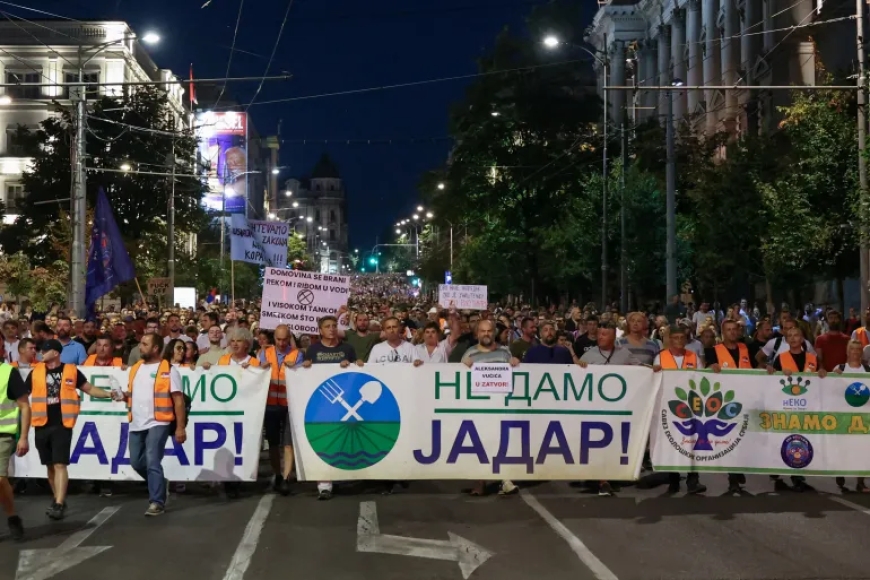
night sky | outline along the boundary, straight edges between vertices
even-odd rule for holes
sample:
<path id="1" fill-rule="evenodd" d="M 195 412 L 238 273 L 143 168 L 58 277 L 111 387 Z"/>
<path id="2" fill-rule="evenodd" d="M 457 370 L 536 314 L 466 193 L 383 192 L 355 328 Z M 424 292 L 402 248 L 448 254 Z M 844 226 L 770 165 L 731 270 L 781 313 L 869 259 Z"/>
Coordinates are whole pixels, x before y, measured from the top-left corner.
<path id="1" fill-rule="evenodd" d="M 262 101 L 477 73 L 476 59 L 492 47 L 495 37 L 506 26 L 517 31 L 538 0 L 373 0 L 294 0 L 270 74 L 289 71 L 293 80 L 266 82 L 257 100 Z M 341 170 L 348 193 L 351 247 L 370 248 L 386 226 L 410 215 L 419 198 L 417 183 L 422 172 L 443 165 L 449 152 L 448 119 L 450 105 L 461 98 L 471 79 L 367 93 L 252 106 L 251 113 L 260 135 L 274 135 L 281 119 L 283 177 L 306 175 L 323 152 L 328 152 Z M 162 37 L 159 45 L 148 49 L 157 64 L 186 79 L 192 62 L 195 78 L 224 77 L 240 0 L 214 0 L 202 9 L 203 0 L 23 0 L 22 4 L 78 19 L 126 20 L 140 36 L 151 29 Z M 236 46 L 259 57 L 235 51 L 229 76 L 263 75 L 287 5 L 283 0 L 245 0 Z M 227 96 L 247 104 L 256 88 L 255 84 L 234 84 L 227 89 Z M 27 18 L 38 17 L 31 12 L 6 7 L 12 13 Z M 358 140 L 373 140 L 377 144 L 360 144 Z"/>

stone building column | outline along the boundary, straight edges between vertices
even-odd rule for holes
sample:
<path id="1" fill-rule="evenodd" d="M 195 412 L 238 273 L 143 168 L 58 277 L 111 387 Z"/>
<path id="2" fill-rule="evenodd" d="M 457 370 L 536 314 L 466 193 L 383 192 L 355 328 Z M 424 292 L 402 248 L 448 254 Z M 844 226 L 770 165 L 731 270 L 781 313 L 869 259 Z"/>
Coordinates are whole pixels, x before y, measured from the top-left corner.
<path id="1" fill-rule="evenodd" d="M 609 86 L 626 86 L 626 56 L 625 43 L 615 39 L 611 44 L 608 50 L 607 57 L 610 64 L 610 78 L 608 82 Z M 620 90 L 610 90 L 608 96 L 610 107 L 610 118 L 615 127 L 619 127 L 625 118 L 625 107 L 630 95 L 630 91 Z"/>
<path id="2" fill-rule="evenodd" d="M 671 56 L 673 64 L 672 73 L 672 80 L 679 79 L 683 84 L 687 83 L 686 38 L 686 31 L 685 12 L 682 10 L 675 10 L 672 15 L 671 22 Z M 675 119 L 680 120 L 686 115 L 687 105 L 687 100 L 686 91 L 680 91 L 673 94 L 674 114 Z"/>
<path id="3" fill-rule="evenodd" d="M 656 50 L 652 42 L 647 40 L 643 42 L 644 49 L 643 54 L 645 73 L 641 79 L 644 85 L 656 85 L 658 82 L 658 67 Z M 644 91 L 641 101 L 641 106 L 644 107 L 643 112 L 644 119 L 648 119 L 656 116 L 657 112 L 658 94 L 654 91 Z"/>
<path id="4" fill-rule="evenodd" d="M 739 78 L 739 66 L 737 52 L 739 48 L 737 34 L 738 36 L 739 16 L 735 0 L 721 0 L 723 23 L 720 47 L 722 85 L 735 85 Z M 736 130 L 736 120 L 739 114 L 738 105 L 738 96 L 736 90 L 724 90 L 724 108 L 719 116 L 723 123 L 725 130 L 733 134 Z M 755 32 L 762 32 L 760 27 Z"/>
<path id="5" fill-rule="evenodd" d="M 672 77 L 671 70 L 671 60 L 670 27 L 666 25 L 662 25 L 659 30 L 658 37 L 658 85 L 664 87 L 670 85 Z M 661 116 L 667 114 L 667 93 L 663 90 L 657 91 L 658 114 Z"/>
<path id="6" fill-rule="evenodd" d="M 703 0 L 702 9 L 702 16 L 705 32 L 705 47 L 703 61 L 703 67 L 704 85 L 718 85 L 720 81 L 719 33 L 717 24 L 718 16 L 718 0 Z M 714 103 L 716 91 L 708 88 L 704 93 L 706 110 L 705 125 L 707 134 L 711 135 L 716 132 L 718 125 L 718 118 Z"/>
<path id="7" fill-rule="evenodd" d="M 688 0 L 687 7 L 686 27 L 688 48 L 687 75 L 687 84 L 698 86 L 703 84 L 702 46 L 700 42 L 701 36 L 701 5 L 700 0 Z M 703 96 L 702 91 L 688 91 L 687 98 L 687 107 L 690 115 L 695 113 Z"/>

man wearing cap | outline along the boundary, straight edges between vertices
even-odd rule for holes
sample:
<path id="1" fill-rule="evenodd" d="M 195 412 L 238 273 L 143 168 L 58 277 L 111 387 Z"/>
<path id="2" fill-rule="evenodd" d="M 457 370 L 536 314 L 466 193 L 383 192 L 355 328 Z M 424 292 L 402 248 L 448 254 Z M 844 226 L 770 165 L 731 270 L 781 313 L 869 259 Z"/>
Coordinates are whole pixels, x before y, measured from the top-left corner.
<path id="1" fill-rule="evenodd" d="M 47 467 L 48 481 L 53 493 L 54 500 L 45 513 L 53 520 L 63 519 L 66 507 L 65 503 L 68 483 L 67 467 L 69 463 L 73 429 L 78 418 L 81 400 L 78 390 L 97 398 L 109 399 L 113 397 L 112 393 L 92 386 L 74 364 L 63 364 L 60 357 L 65 348 L 58 340 L 50 339 L 41 344 L 42 364 L 36 366 L 25 381 L 25 386 L 31 395 L 32 424 L 35 430 L 35 445 L 39 454 L 41 463 Z"/>

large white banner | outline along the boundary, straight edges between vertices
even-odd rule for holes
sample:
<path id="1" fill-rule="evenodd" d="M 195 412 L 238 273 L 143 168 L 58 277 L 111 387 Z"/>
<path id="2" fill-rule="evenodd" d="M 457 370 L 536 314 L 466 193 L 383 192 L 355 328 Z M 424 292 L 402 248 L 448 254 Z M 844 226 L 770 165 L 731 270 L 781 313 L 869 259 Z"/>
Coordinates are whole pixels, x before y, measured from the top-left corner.
<path id="1" fill-rule="evenodd" d="M 288 223 L 277 221 L 266 221 L 248 220 L 244 214 L 232 214 L 231 219 L 231 259 L 246 262 L 275 267 L 285 267 L 287 263 L 288 239 L 290 228 Z"/>
<path id="2" fill-rule="evenodd" d="M 285 324 L 296 334 L 319 334 L 318 320 L 327 315 L 336 315 L 340 307 L 346 305 L 350 292 L 349 277 L 280 268 L 265 268 L 261 307 L 260 328 L 273 329 L 280 324 Z"/>
<path id="3" fill-rule="evenodd" d="M 736 371 L 717 373 L 702 371 L 674 371 L 663 373 L 664 381 L 652 426 L 653 461 L 658 471 L 684 471 L 782 474 L 787 475 L 870 475 L 870 387 L 870 375 L 860 374 L 828 375 L 824 380 L 815 375 L 771 375 L 757 371 Z"/>
<path id="4" fill-rule="evenodd" d="M 168 480 L 177 481 L 254 481 L 257 475 L 263 419 L 270 375 L 266 370 L 233 366 L 213 366 L 209 371 L 180 369 L 184 392 L 193 399 L 187 430 L 187 442 L 179 446 L 171 435 L 163 464 Z M 71 479 L 110 480 L 140 479 L 130 466 L 129 427 L 125 403 L 83 396 L 79 419 L 74 430 L 69 471 Z M 30 431 L 30 451 L 24 458 L 15 458 L 13 464 L 14 475 L 20 477 L 45 477 L 46 469 L 41 465 L 34 441 L 34 429 Z M 128 371 L 110 368 L 78 367 L 93 385 L 109 390 L 111 377 L 115 377 L 126 391 Z"/>
<path id="5" fill-rule="evenodd" d="M 506 395 L 473 394 L 470 368 L 459 364 L 421 365 L 393 363 L 341 369 L 336 365 L 315 365 L 288 376 L 288 394 L 299 479 L 310 480 L 509 479 L 530 480 L 632 480 L 638 476 L 650 425 L 650 417 L 661 382 L 661 374 L 644 367 L 592 366 L 585 370 L 573 365 L 521 365 L 513 371 L 513 393 Z"/>

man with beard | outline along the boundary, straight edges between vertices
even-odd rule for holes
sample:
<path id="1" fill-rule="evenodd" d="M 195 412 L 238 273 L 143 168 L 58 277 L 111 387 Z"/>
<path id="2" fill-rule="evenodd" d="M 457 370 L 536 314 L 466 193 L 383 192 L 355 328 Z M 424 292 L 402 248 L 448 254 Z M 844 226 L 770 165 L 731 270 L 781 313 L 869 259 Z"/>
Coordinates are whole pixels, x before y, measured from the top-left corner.
<path id="1" fill-rule="evenodd" d="M 557 335 L 555 323 L 548 321 L 543 323 L 540 329 L 540 344 L 535 345 L 527 350 L 523 359 L 523 363 L 542 364 L 573 364 L 575 358 L 567 348 L 557 345 Z"/>
<path id="2" fill-rule="evenodd" d="M 495 325 L 491 320 L 481 320 L 477 325 L 477 344 L 467 349 L 462 358 L 462 362 L 470 368 L 476 363 L 510 363 L 513 367 L 517 366 L 520 362 L 517 358 L 512 356 L 508 349 L 497 344 L 494 337 Z M 518 493 L 519 489 L 509 480 L 502 480 L 499 495 L 509 495 Z M 478 481 L 470 493 L 474 496 L 481 496 L 486 494 L 486 481 Z"/>
<path id="3" fill-rule="evenodd" d="M 80 365 L 84 363 L 87 358 L 87 353 L 82 344 L 71 339 L 72 322 L 70 318 L 65 316 L 60 316 L 57 321 L 56 330 L 57 339 L 63 347 L 60 357 L 61 364 L 69 364 Z"/>
<path id="4" fill-rule="evenodd" d="M 814 347 L 819 357 L 820 366 L 824 368 L 827 372 L 832 372 L 838 366 L 847 363 L 847 348 L 850 341 L 850 336 L 842 333 L 842 317 L 838 310 L 831 310 L 826 315 L 828 326 L 828 331 L 818 336 L 815 340 Z"/>
<path id="5" fill-rule="evenodd" d="M 168 332 L 164 339 L 164 346 L 168 344 L 173 339 L 179 339 L 185 342 L 189 342 L 193 340 L 183 333 L 183 329 L 180 318 L 177 314 L 170 314 L 167 319 L 166 325 L 167 325 Z"/>
<path id="6" fill-rule="evenodd" d="M 389 317 L 382 321 L 385 341 L 377 344 L 373 347 L 366 361 L 370 363 L 392 363 L 396 362 L 413 363 L 417 366 L 422 363 L 414 346 L 402 337 L 400 321 L 394 317 Z"/>
<path id="7" fill-rule="evenodd" d="M 82 326 L 82 331 L 80 335 L 76 336 L 73 340 L 81 344 L 84 348 L 86 352 L 90 352 L 90 348 L 94 345 L 97 339 L 96 326 L 95 322 L 92 320 L 86 320 Z"/>
<path id="8" fill-rule="evenodd" d="M 368 317 L 363 311 L 356 314 L 354 325 L 354 329 L 346 332 L 344 338 L 347 344 L 352 347 L 360 360 L 367 360 L 374 346 L 380 342 L 380 334 L 370 331 Z"/>

